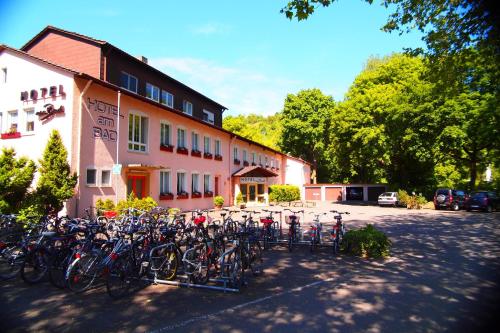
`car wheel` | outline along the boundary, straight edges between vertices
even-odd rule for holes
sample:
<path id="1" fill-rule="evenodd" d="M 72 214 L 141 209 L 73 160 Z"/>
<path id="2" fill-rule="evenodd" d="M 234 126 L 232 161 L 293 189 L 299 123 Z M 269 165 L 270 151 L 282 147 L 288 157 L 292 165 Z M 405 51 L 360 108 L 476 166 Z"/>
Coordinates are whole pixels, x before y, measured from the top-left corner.
<path id="1" fill-rule="evenodd" d="M 451 208 L 453 211 L 457 211 L 459 210 L 459 206 L 457 202 L 453 202 L 455 203 L 452 203 Z"/>

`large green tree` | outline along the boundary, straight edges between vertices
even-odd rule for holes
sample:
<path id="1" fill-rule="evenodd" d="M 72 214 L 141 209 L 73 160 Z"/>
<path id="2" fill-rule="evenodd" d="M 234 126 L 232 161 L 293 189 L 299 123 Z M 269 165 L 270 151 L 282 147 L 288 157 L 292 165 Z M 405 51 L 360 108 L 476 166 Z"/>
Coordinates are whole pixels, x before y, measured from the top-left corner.
<path id="1" fill-rule="evenodd" d="M 281 123 L 279 114 L 268 116 L 264 116 L 253 114 L 248 115 L 228 116 L 223 119 L 223 128 L 243 137 L 254 141 L 276 150 L 280 150 L 278 143 L 281 132 Z"/>
<path id="2" fill-rule="evenodd" d="M 327 150 L 330 140 L 330 131 L 331 119 L 335 104 L 333 97 L 324 95 L 319 89 L 310 89 L 300 91 L 297 95 L 289 94 L 285 100 L 283 112 L 281 113 L 282 131 L 281 137 L 279 143 L 282 151 L 303 159 L 313 164 L 314 169 L 317 171 L 319 181 L 323 181 L 327 180 L 329 175 Z"/>
<path id="3" fill-rule="evenodd" d="M 40 178 L 38 182 L 36 191 L 39 200 L 44 206 L 46 212 L 59 212 L 63 207 L 64 201 L 70 198 L 74 195 L 74 191 L 77 181 L 77 177 L 76 173 L 71 173 L 68 161 L 68 154 L 58 130 L 53 130 L 43 154 L 40 164 Z"/>
<path id="4" fill-rule="evenodd" d="M 34 162 L 24 157 L 18 159 L 14 150 L 3 148 L 0 157 L 0 212 L 5 213 L 16 213 L 20 207 L 27 194 L 29 188 L 33 180 L 36 169 Z"/>

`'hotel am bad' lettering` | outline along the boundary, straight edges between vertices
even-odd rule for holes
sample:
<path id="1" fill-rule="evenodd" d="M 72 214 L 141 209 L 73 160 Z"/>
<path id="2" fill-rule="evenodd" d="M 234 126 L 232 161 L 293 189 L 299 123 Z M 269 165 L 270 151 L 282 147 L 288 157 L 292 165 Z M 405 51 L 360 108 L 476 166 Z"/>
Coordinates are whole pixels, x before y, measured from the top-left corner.
<path id="1" fill-rule="evenodd" d="M 118 114 L 118 110 L 117 106 L 95 99 L 91 100 L 90 98 L 87 98 L 87 108 L 89 111 L 93 111 L 100 114 L 97 119 L 97 126 L 93 126 L 92 130 L 92 134 L 94 139 L 100 139 L 106 141 L 117 142 L 117 132 L 115 129 L 115 125 L 116 117 Z M 125 116 L 120 115 L 121 119 Z"/>

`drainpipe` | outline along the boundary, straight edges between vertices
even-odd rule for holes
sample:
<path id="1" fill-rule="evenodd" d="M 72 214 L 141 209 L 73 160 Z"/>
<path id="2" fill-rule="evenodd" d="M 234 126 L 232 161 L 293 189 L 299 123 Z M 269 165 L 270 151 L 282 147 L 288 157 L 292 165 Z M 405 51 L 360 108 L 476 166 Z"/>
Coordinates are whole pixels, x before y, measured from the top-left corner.
<path id="1" fill-rule="evenodd" d="M 233 193 L 232 174 L 231 175 L 232 159 L 233 145 L 236 138 L 236 136 L 231 134 L 230 137 L 229 152 L 229 156 L 228 160 L 229 166 L 228 170 L 229 172 L 229 197 L 231 205 L 235 204 L 234 203 Z"/>
<path id="2" fill-rule="evenodd" d="M 118 166 L 119 162 L 119 153 L 120 133 L 120 116 L 121 112 L 120 110 L 121 96 L 121 92 L 122 91 L 118 90 L 117 105 L 117 131 L 116 152 L 116 163 Z M 121 173 L 119 176 L 117 173 L 116 177 L 115 188 L 115 205 L 118 204 L 118 180 L 120 179 Z"/>
<path id="3" fill-rule="evenodd" d="M 77 138 L 77 146 L 78 152 L 77 157 L 78 181 L 78 196 L 76 200 L 75 211 L 75 216 L 78 216 L 79 204 L 80 197 L 81 193 L 80 189 L 81 187 L 81 180 L 80 182 L 81 176 L 80 172 L 81 166 L 81 147 L 82 133 L 83 111 L 82 109 L 83 97 L 92 84 L 92 80 L 88 80 L 88 81 L 84 88 L 79 96 L 79 113 L 78 128 L 79 134 Z"/>

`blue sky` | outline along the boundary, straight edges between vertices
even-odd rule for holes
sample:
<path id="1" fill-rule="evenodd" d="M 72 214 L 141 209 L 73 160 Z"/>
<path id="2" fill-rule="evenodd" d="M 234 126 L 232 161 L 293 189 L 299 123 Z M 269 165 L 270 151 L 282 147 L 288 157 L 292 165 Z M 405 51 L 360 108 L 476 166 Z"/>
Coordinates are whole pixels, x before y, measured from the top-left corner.
<path id="1" fill-rule="evenodd" d="M 251 112 L 266 115 L 281 111 L 286 95 L 310 88 L 317 88 L 341 101 L 345 93 L 370 56 L 382 56 L 401 51 L 405 47 L 423 46 L 419 34 L 402 35 L 385 33 L 380 30 L 391 11 L 377 4 L 370 5 L 361 0 L 340 0 L 327 8 L 321 8 L 305 22 L 288 21 L 279 11 L 288 0 L 216 1 L 153 1 L 94 1 L 0 0 L 0 43 L 19 48 L 47 25 L 51 25 L 107 41 L 133 55 L 147 56 L 150 64 L 229 108 L 225 115 L 247 114 Z"/>

